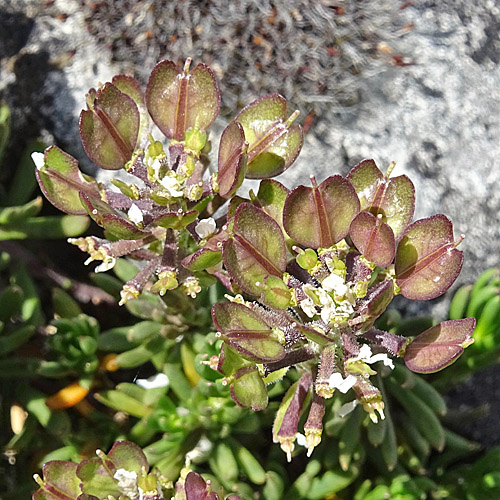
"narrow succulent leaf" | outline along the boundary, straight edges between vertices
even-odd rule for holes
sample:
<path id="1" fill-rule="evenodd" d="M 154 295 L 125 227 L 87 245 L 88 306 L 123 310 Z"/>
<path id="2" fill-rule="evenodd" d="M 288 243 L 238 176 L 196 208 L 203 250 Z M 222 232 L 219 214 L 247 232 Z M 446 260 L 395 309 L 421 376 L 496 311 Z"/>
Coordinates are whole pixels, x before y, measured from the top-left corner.
<path id="1" fill-rule="evenodd" d="M 425 373 L 432 373 L 440 370 L 451 364 L 461 355 L 465 348 L 473 342 L 472 335 L 476 323 L 475 318 L 467 318 L 459 320 L 452 320 L 444 321 L 418 335 L 407 348 L 404 358 L 407 367 L 414 372 Z"/>
<path id="2" fill-rule="evenodd" d="M 243 203 L 237 210 L 234 218 L 233 233 L 233 239 L 228 240 L 223 246 L 223 255 L 224 263 L 231 276 L 242 289 L 251 294 L 260 296 L 262 290 L 261 285 L 268 275 L 281 277 L 286 269 L 286 248 L 282 232 L 278 224 L 260 209 L 248 203 Z"/>
<path id="3" fill-rule="evenodd" d="M 233 196 L 241 185 L 245 177 L 247 156 L 246 153 L 247 145 L 242 126 L 237 122 L 233 121 L 226 128 L 222 134 L 219 145 L 217 182 L 219 187 L 219 194 L 226 198 Z"/>
<path id="4" fill-rule="evenodd" d="M 97 91 L 92 105 L 87 110 L 83 110 L 80 116 L 80 133 L 85 151 L 89 157 L 95 164 L 104 169 L 115 170 L 120 169 L 130 160 L 137 145 L 140 125 L 140 113 L 134 100 L 111 83 L 107 83 Z"/>
<path id="5" fill-rule="evenodd" d="M 150 234 L 140 229 L 132 222 L 127 219 L 116 210 L 109 205 L 98 198 L 92 197 L 81 192 L 81 200 L 88 213 L 95 222 L 113 235 L 119 239 L 130 239 L 134 240 L 143 238 Z"/>
<path id="6" fill-rule="evenodd" d="M 359 197 L 361 205 L 361 210 L 370 212 L 375 216 L 379 214 L 383 215 L 383 221 L 390 225 L 397 240 L 410 222 L 413 216 L 415 203 L 414 185 L 406 175 L 389 178 L 388 174 L 384 175 L 378 168 L 373 160 L 363 160 L 350 171 L 347 177 L 354 187 Z"/>
<path id="7" fill-rule="evenodd" d="M 246 140 L 249 144 L 248 151 L 248 160 L 246 178 L 267 178 L 275 176 L 283 172 L 294 162 L 300 151 L 303 141 L 303 135 L 301 126 L 290 126 L 295 116 L 291 117 L 291 120 L 286 121 L 286 99 L 278 94 L 270 94 L 259 99 L 246 106 L 234 119 L 241 124 L 244 130 Z"/>
<path id="8" fill-rule="evenodd" d="M 358 197 L 350 182 L 339 175 L 335 175 L 326 179 L 318 186 L 312 177 L 313 187 L 300 186 L 292 191 L 287 198 L 284 207 L 284 227 L 289 236 L 299 244 L 313 248 L 327 248 L 338 242 L 346 236 L 352 221 L 359 211 L 360 206 Z"/>
<path id="9" fill-rule="evenodd" d="M 395 240 L 393 231 L 387 223 L 383 222 L 381 217 L 377 217 L 369 212 L 363 211 L 358 214 L 352 222 L 350 227 L 349 234 L 353 243 L 360 252 L 369 260 L 373 262 L 378 266 L 385 267 L 391 264 L 395 255 Z"/>
<path id="10" fill-rule="evenodd" d="M 455 248 L 459 241 L 453 242 L 453 227 L 448 218 L 441 214 L 417 221 L 408 227 L 398 245 L 395 262 L 395 268 L 397 284 L 401 289 L 402 296 L 415 300 L 429 300 L 441 295 L 453 284 L 461 269 L 463 261 L 463 252 Z"/>
<path id="11" fill-rule="evenodd" d="M 51 146 L 44 151 L 44 165 L 36 169 L 36 176 L 41 189 L 44 194 L 51 203 L 59 209 L 69 214 L 80 215 L 87 214 L 86 210 L 79 197 L 79 191 L 97 197 L 99 193 L 97 184 L 95 180 L 83 175 L 79 170 L 77 160 L 56 146 Z"/>
<path id="12" fill-rule="evenodd" d="M 146 101 L 149 112 L 154 122 L 168 138 L 180 141 L 184 140 L 186 131 L 190 128 L 195 128 L 199 130 L 206 130 L 217 116 L 220 105 L 220 96 L 213 72 L 205 65 L 199 64 L 193 71 L 189 72 L 190 60 L 186 61 L 186 65 L 182 73 L 178 72 L 176 65 L 171 61 L 164 60 L 156 65 L 149 79 L 146 91 Z"/>
<path id="13" fill-rule="evenodd" d="M 75 500 L 81 494 L 80 485 L 80 481 L 76 474 L 77 464 L 69 461 L 54 460 L 48 462 L 42 467 L 43 477 L 43 486 L 33 494 L 33 500 Z"/>
<path id="14" fill-rule="evenodd" d="M 268 403 L 268 396 L 266 387 L 256 367 L 249 367 L 238 370 L 234 375 L 235 379 L 230 390 L 232 398 L 239 406 L 252 409 L 255 411 L 259 411 L 265 409 Z"/>
<path id="15" fill-rule="evenodd" d="M 38 239 L 61 238 L 65 238 L 79 236 L 88 229 L 90 222 L 88 216 L 74 215 L 67 215 L 63 216 L 56 216 L 36 217 L 17 222 L 11 225 L 0 227 L 0 240 L 34 238 Z"/>

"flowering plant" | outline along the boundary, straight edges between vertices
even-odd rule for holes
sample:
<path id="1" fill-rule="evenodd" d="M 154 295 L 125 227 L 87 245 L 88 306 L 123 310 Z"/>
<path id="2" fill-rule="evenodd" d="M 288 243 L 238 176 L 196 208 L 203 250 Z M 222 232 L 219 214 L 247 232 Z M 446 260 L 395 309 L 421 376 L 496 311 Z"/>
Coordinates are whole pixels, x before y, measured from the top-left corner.
<path id="1" fill-rule="evenodd" d="M 54 146 L 34 156 L 40 187 L 55 206 L 71 214 L 89 214 L 104 230 L 105 239 L 92 236 L 69 240 L 91 255 L 87 262 L 102 260 L 96 271 L 106 271 L 114 266 L 117 258 L 126 256 L 138 263 L 137 271 L 121 290 L 121 304 L 129 302 L 145 291 L 163 296 L 166 292 L 194 297 L 204 288 L 218 281 L 228 289 L 228 302 L 213 305 L 212 316 L 223 346 L 219 355 L 210 357 L 209 365 L 223 374 L 236 404 L 262 411 L 268 405 L 267 385 L 281 379 L 290 367 L 297 367 L 298 378 L 285 394 L 274 423 L 273 436 L 291 459 L 301 414 L 310 406 L 303 439 L 309 453 L 320 443 L 325 403 L 337 391 L 345 393 L 352 388 L 356 397 L 338 411 L 343 415 L 360 403 L 374 423 L 385 417 L 382 395 L 374 380 L 376 362 L 378 371 L 395 367 L 392 357 L 402 357 L 410 370 L 421 373 L 436 372 L 454 361 L 472 341 L 474 318 L 445 321 L 412 338 L 393 334 L 373 326 L 397 294 L 413 300 L 428 300 L 440 296 L 452 285 L 461 270 L 463 253 L 456 248 L 464 236 L 454 239 L 452 223 L 442 214 L 412 222 L 415 200 L 413 184 L 406 175 L 392 177 L 393 163 L 384 174 L 372 160 L 363 160 L 345 178 L 335 174 L 319 183 L 311 175 L 311 186 L 299 186 L 291 191 L 272 178 L 286 170 L 296 159 L 303 143 L 302 127 L 293 124 L 298 112 L 287 118 L 286 100 L 278 94 L 267 95 L 243 108 L 220 136 L 216 172 L 209 173 L 211 144 L 206 132 L 218 114 L 220 97 L 212 70 L 201 64 L 191 70 L 189 59 L 180 73 L 173 61 L 161 61 L 152 72 L 144 94 L 135 79 L 122 75 L 87 95 L 87 107 L 80 115 L 80 132 L 87 155 L 99 168 L 122 171 L 122 177 L 112 179 L 113 189 L 80 172 L 76 160 Z M 262 179 L 258 191 L 245 198 L 236 194 L 245 178 Z M 164 136 L 165 142 L 155 139 L 150 129 L 151 119 Z M 168 305 L 175 312 L 175 300 Z"/>

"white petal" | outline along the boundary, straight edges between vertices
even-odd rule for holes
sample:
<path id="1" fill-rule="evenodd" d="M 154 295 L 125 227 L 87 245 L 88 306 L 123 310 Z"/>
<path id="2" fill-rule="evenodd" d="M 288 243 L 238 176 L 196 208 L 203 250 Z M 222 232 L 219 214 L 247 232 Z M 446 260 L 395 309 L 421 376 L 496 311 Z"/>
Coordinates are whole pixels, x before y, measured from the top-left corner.
<path id="1" fill-rule="evenodd" d="M 304 435 L 300 433 L 297 433 L 296 436 L 296 443 L 300 446 L 304 446 L 304 448 L 307 444 L 306 443 L 306 439 Z"/>
<path id="2" fill-rule="evenodd" d="M 133 203 L 129 209 L 127 214 L 129 219 L 136 224 L 144 222 L 143 221 L 143 215 L 141 211 L 137 205 Z"/>
<path id="3" fill-rule="evenodd" d="M 345 394 L 355 385 L 357 379 L 354 375 L 349 375 L 344 379 L 340 373 L 336 372 L 331 375 L 329 379 L 329 387 L 336 389 Z"/>
<path id="4" fill-rule="evenodd" d="M 116 263 L 116 259 L 113 257 L 107 257 L 102 263 L 97 266 L 94 270 L 95 273 L 105 272 L 113 268 Z"/>
<path id="5" fill-rule="evenodd" d="M 211 217 L 200 221 L 195 227 L 195 231 L 199 237 L 203 239 L 207 238 L 213 234 L 216 230 L 216 225 L 215 220 Z"/>
<path id="6" fill-rule="evenodd" d="M 337 413 L 341 418 L 343 418 L 354 410 L 358 404 L 358 400 L 353 400 L 353 401 L 346 403 L 340 407 Z"/>
<path id="7" fill-rule="evenodd" d="M 33 152 L 31 155 L 31 157 L 35 165 L 38 170 L 42 168 L 44 165 L 44 154 L 40 152 Z"/>
<path id="8" fill-rule="evenodd" d="M 167 375 L 163 373 L 159 373 L 146 379 L 137 379 L 136 382 L 137 385 L 145 389 L 158 388 L 163 387 L 167 387 L 169 384 L 169 379 Z"/>
<path id="9" fill-rule="evenodd" d="M 339 287 L 345 287 L 344 280 L 338 275 L 334 273 L 332 273 L 323 280 L 321 284 L 322 288 L 327 291 L 336 291 L 340 294 L 341 293 L 337 291 Z"/>
<path id="10" fill-rule="evenodd" d="M 355 358 L 360 359 L 366 361 L 370 359 L 372 355 L 372 353 L 371 349 L 367 344 L 363 344 L 357 357 Z"/>
<path id="11" fill-rule="evenodd" d="M 382 361 L 384 365 L 389 367 L 394 370 L 394 364 L 392 359 L 388 357 L 388 355 L 384 353 L 378 353 L 380 354 L 373 355 L 368 361 L 370 364 L 375 363 L 379 361 Z"/>

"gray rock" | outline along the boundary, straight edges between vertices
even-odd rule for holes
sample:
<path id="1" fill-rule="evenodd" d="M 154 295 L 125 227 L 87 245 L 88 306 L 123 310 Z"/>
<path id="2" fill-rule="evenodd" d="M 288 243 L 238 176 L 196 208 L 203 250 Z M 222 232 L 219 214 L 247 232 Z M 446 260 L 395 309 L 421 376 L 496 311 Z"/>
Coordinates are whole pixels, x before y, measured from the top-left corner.
<path id="1" fill-rule="evenodd" d="M 34 0 L 10 0 L 4 7 L 2 38 L 8 41 L 1 56 L 2 82 L 0 88 L 14 109 L 17 130 L 44 131 L 57 143 L 79 158 L 86 169 L 91 167 L 79 144 L 76 118 L 84 103 L 84 92 L 120 71 L 134 71 L 143 83 L 155 61 L 163 56 L 177 59 L 188 54 L 211 63 L 218 75 L 222 91 L 230 96 L 224 109 L 247 102 L 259 93 L 288 89 L 290 105 L 316 115 L 298 162 L 279 179 L 290 187 L 307 182 L 312 172 L 320 179 L 337 172 L 344 174 L 360 159 L 370 157 L 384 170 L 391 161 L 397 161 L 396 174 L 407 173 L 415 183 L 417 196 L 416 217 L 421 218 L 441 211 L 453 220 L 456 234 L 464 233 L 465 267 L 459 282 L 471 282 L 482 269 L 499 264 L 500 244 L 500 172 L 496 164 L 500 146 L 500 68 L 499 13 L 494 1 L 471 4 L 465 1 L 417 2 L 399 12 L 400 3 L 389 1 L 371 7 L 359 2 L 339 13 L 330 2 L 274 2 L 274 12 L 270 3 L 251 0 L 227 9 L 217 1 L 200 11 L 194 2 L 167 2 L 156 0 L 104 2 L 93 7 L 75 0 L 58 0 L 48 6 Z M 254 43 L 259 33 L 272 47 Z M 251 61 L 265 65 L 260 71 Z M 13 26 L 20 28 L 12 38 Z"/>

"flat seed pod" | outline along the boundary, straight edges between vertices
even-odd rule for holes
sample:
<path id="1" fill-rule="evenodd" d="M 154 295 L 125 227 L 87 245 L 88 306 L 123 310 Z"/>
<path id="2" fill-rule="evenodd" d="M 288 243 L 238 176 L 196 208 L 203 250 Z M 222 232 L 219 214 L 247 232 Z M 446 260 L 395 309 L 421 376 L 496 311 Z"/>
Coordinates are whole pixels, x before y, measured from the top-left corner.
<path id="1" fill-rule="evenodd" d="M 220 107 L 220 96 L 213 71 L 204 64 L 197 65 L 193 70 L 189 72 L 190 59 L 187 59 L 183 72 L 179 73 L 174 62 L 166 60 L 162 61 L 155 66 L 148 81 L 146 92 L 146 102 L 148 110 L 154 122 L 167 138 L 183 142 L 187 130 L 192 127 L 201 130 L 206 130 L 216 118 Z"/>
<path id="2" fill-rule="evenodd" d="M 286 269 L 286 248 L 282 232 L 278 224 L 260 209 L 249 203 L 242 203 L 238 208 L 234 217 L 233 238 L 225 242 L 223 249 L 223 257 L 225 266 L 231 276 L 242 289 L 248 293 L 259 296 L 262 290 L 260 284 L 264 282 L 268 275 L 281 277 Z"/>
<path id="3" fill-rule="evenodd" d="M 59 209 L 69 214 L 82 215 L 88 213 L 81 201 L 79 192 L 83 192 L 96 197 L 100 196 L 96 180 L 83 175 L 79 169 L 77 160 L 56 146 L 51 146 L 44 151 L 44 165 L 36 169 L 36 176 L 41 189 L 49 201 Z"/>
<path id="4" fill-rule="evenodd" d="M 350 171 L 347 177 L 354 187 L 359 197 L 361 205 L 361 210 L 370 212 L 376 216 L 381 214 L 384 220 L 392 229 L 397 240 L 411 221 L 414 211 L 415 199 L 413 182 L 405 175 L 389 178 L 394 163 L 385 175 L 380 171 L 373 160 L 363 160 Z"/>
<path id="5" fill-rule="evenodd" d="M 395 262 L 395 271 L 398 285 L 404 297 L 415 300 L 430 300 L 443 294 L 453 284 L 461 269 L 463 261 L 463 252 L 455 248 L 460 241 L 454 242 L 452 224 L 446 216 L 439 214 L 415 222 L 407 228 L 397 248 Z"/>
<path id="6" fill-rule="evenodd" d="M 410 370 L 420 373 L 432 373 L 440 370 L 446 367 L 452 363 L 461 355 L 465 348 L 473 342 L 472 335 L 476 323 L 475 318 L 467 318 L 459 320 L 452 320 L 444 321 L 434 326 L 417 336 L 407 348 L 404 356 L 405 364 Z"/>
<path id="7" fill-rule="evenodd" d="M 376 217 L 369 212 L 363 211 L 358 214 L 352 222 L 350 227 L 349 234 L 356 248 L 369 260 L 373 262 L 378 266 L 385 267 L 392 263 L 395 255 L 395 240 L 393 231 L 387 223 L 383 222 L 381 217 Z"/>
<path id="8" fill-rule="evenodd" d="M 299 244 L 312 248 L 328 248 L 342 239 L 347 235 L 351 222 L 359 211 L 360 206 L 358 197 L 350 182 L 339 175 L 335 175 L 326 179 L 318 186 L 314 178 L 312 178 L 313 187 L 299 186 L 288 195 L 284 206 L 283 219 L 285 229 L 289 236 Z"/>
<path id="9" fill-rule="evenodd" d="M 226 128 L 221 136 L 218 155 L 218 167 L 217 182 L 219 186 L 219 194 L 224 197 L 232 197 L 243 181 L 245 176 L 247 156 L 246 151 L 247 145 L 242 126 L 237 122 L 233 121 Z"/>
<path id="10" fill-rule="evenodd" d="M 89 109 L 82 111 L 80 115 L 80 133 L 85 151 L 91 160 L 101 168 L 111 170 L 119 170 L 130 160 L 137 145 L 140 125 L 140 114 L 137 106 L 133 99 L 121 91 L 111 83 L 107 83 L 95 93 L 89 93 L 88 100 Z"/>
<path id="11" fill-rule="evenodd" d="M 243 109 L 234 120 L 242 125 L 248 146 L 248 158 L 246 178 L 267 178 L 276 176 L 286 170 L 297 158 L 303 143 L 302 127 L 290 124 L 299 112 L 294 113 L 290 119 L 286 120 L 286 99 L 278 94 L 270 94 L 254 101 Z"/>

